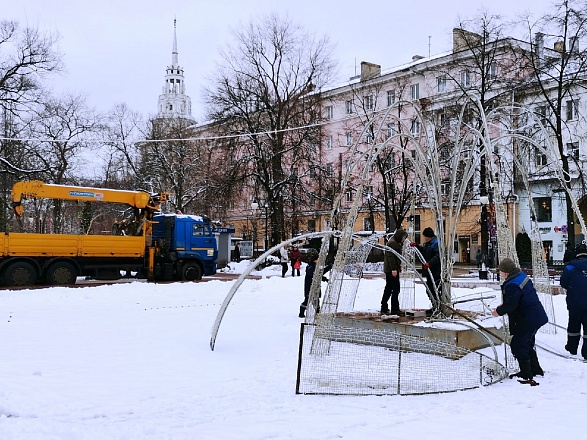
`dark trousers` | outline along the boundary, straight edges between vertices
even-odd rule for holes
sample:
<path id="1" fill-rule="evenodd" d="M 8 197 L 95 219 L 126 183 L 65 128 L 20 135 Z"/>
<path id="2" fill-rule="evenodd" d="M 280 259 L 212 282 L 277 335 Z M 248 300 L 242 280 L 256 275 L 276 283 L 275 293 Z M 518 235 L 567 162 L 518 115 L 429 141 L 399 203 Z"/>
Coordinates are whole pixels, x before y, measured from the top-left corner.
<path id="1" fill-rule="evenodd" d="M 581 326 L 583 331 L 583 341 L 581 353 L 584 358 L 587 358 L 587 310 L 581 309 L 569 310 L 569 317 L 567 329 L 569 347 L 573 349 L 573 351 L 577 351 L 581 337 Z"/>
<path id="2" fill-rule="evenodd" d="M 295 269 L 294 266 L 295 263 L 293 263 L 291 264 L 292 272 L 292 277 L 295 276 L 295 272 L 297 271 L 297 276 L 300 276 L 300 269 Z"/>
<path id="3" fill-rule="evenodd" d="M 435 281 L 428 275 L 426 275 L 426 283 L 431 293 L 432 299 L 431 297 L 432 309 L 439 309 L 441 303 L 440 298 L 442 285 L 439 279 Z"/>
<path id="4" fill-rule="evenodd" d="M 282 277 L 286 277 L 285 276 L 288 270 L 288 264 L 287 262 L 283 262 L 281 263 L 282 269 Z"/>
<path id="5" fill-rule="evenodd" d="M 386 273 L 386 283 L 383 294 L 381 302 L 381 306 L 382 310 L 388 309 L 388 302 L 391 297 L 391 310 L 396 311 L 400 310 L 399 300 L 400 286 L 400 281 L 399 274 L 395 277 L 390 273 Z"/>
<path id="6" fill-rule="evenodd" d="M 512 354 L 518 361 L 529 361 L 531 358 L 533 350 L 534 352 L 535 340 L 535 335 L 538 329 L 528 332 L 523 332 L 512 335 L 510 346 Z"/>

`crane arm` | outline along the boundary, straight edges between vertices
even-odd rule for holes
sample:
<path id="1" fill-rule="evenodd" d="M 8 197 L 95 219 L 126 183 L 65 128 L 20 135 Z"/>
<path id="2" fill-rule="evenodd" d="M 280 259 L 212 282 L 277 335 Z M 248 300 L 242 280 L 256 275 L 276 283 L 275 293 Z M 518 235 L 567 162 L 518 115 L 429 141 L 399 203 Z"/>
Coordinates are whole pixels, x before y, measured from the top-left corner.
<path id="1" fill-rule="evenodd" d="M 15 183 L 12 189 L 12 195 L 13 209 L 18 217 L 23 215 L 22 199 L 31 198 L 46 198 L 66 200 L 98 202 L 117 203 L 123 203 L 139 209 L 149 208 L 149 210 L 159 210 L 161 202 L 167 201 L 167 194 L 162 194 L 154 196 L 144 191 L 138 191 L 107 189 L 62 185 L 48 184 L 41 181 L 22 181 Z"/>

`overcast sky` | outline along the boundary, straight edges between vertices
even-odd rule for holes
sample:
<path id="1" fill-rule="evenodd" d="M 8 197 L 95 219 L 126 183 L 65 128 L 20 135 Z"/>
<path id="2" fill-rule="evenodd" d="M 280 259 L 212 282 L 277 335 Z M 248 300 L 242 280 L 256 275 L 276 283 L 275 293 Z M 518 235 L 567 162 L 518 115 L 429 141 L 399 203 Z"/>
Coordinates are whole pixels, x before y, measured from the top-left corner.
<path id="1" fill-rule="evenodd" d="M 220 48 L 231 43 L 231 30 L 257 17 L 273 12 L 287 14 L 293 22 L 318 35 L 327 35 L 336 46 L 335 57 L 339 62 L 341 79 L 355 75 L 355 66 L 362 61 L 374 62 L 386 69 L 410 62 L 412 56 L 443 53 L 451 48 L 452 29 L 461 19 L 474 17 L 481 9 L 513 19 L 527 11 L 540 15 L 552 4 L 551 0 L 494 0 L 488 1 L 448 0 L 178 0 L 171 2 L 157 0 L 5 0 L 1 9 L 0 17 L 44 30 L 60 32 L 61 38 L 59 45 L 67 71 L 53 84 L 57 93 L 70 92 L 87 96 L 89 104 L 102 111 L 107 111 L 117 104 L 125 103 L 132 109 L 150 117 L 156 113 L 158 97 L 162 90 L 166 66 L 170 64 L 173 34 L 173 19 L 177 18 L 179 64 L 185 69 L 186 89 L 192 100 L 192 115 L 201 122 L 205 118 L 201 96 L 202 88 L 207 77 L 213 73 Z"/>

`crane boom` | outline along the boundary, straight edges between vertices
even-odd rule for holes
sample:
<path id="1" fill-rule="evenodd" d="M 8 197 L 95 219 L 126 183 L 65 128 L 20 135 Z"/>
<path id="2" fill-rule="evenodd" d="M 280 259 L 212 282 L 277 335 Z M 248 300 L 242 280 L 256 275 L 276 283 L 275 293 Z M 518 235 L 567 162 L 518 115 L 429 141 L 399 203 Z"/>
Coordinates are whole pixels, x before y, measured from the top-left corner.
<path id="1" fill-rule="evenodd" d="M 35 180 L 33 181 L 22 181 L 15 183 L 12 189 L 12 199 L 14 211 L 19 218 L 23 214 L 22 199 L 31 198 L 48 198 L 66 200 L 98 202 L 121 203 L 127 204 L 138 209 L 143 209 L 147 208 L 151 211 L 159 210 L 161 202 L 167 201 L 167 194 L 152 195 L 144 191 L 139 191 L 108 189 L 64 185 L 48 184 L 44 182 Z"/>

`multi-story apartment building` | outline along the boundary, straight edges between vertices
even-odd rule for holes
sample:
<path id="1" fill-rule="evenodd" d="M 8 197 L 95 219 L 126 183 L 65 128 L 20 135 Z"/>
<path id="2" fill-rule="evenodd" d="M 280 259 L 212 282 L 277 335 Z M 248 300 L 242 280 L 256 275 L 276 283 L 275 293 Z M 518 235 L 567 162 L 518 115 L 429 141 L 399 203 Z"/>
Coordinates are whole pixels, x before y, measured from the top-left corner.
<path id="1" fill-rule="evenodd" d="M 546 256 L 552 261 L 562 260 L 565 248 L 565 231 L 576 225 L 566 225 L 564 192 L 552 173 L 543 171 L 551 160 L 538 148 L 522 148 L 520 139 L 510 136 L 515 127 L 519 135 L 523 118 L 539 122 L 551 117 L 533 78 L 532 60 L 537 56 L 545 59 L 558 57 L 561 48 L 545 49 L 542 40 L 533 44 L 509 38 L 487 42 L 479 35 L 460 29 L 454 29 L 452 51 L 427 58 L 415 55 L 410 63 L 383 72 L 378 64 L 362 62 L 360 74 L 342 85 L 318 92 L 322 102 L 322 117 L 317 135 L 307 143 L 307 148 L 316 154 L 304 164 L 298 163 L 289 170 L 304 194 L 286 208 L 285 235 L 340 226 L 337 221 L 359 197 L 361 201 L 355 231 L 392 231 L 399 226 L 409 228 L 418 242 L 420 230 L 428 226 L 435 227 L 438 221 L 427 200 L 430 191 L 438 190 L 446 204 L 455 202 L 448 200 L 456 180 L 450 178 L 462 170 L 446 168 L 456 142 L 469 143 L 468 149 L 476 152 L 484 146 L 470 134 L 477 130 L 488 140 L 490 161 L 499 169 L 499 183 L 496 187 L 494 169 L 481 160 L 476 165 L 476 173 L 460 182 L 466 190 L 454 245 L 454 261 L 470 262 L 480 246 L 491 256 L 495 241 L 492 199 L 505 201 L 511 229 L 514 233 L 529 232 L 536 223 L 542 231 Z M 272 224 L 268 219 L 272 208 L 253 182 L 239 188 L 238 197 L 227 208 L 224 222 L 234 226 L 238 234 L 267 237 Z M 584 149 L 582 142 L 584 124 L 581 114 L 586 102 L 578 89 L 568 96 L 565 111 L 566 129 L 564 133 L 573 181 L 578 182 L 583 169 Z M 431 188 L 417 178 L 414 168 L 422 165 L 417 149 L 430 151 L 432 147 L 440 170 L 440 188 Z M 523 133 L 545 146 L 544 136 L 553 136 L 546 131 L 524 128 Z M 343 196 L 335 216 L 331 216 L 337 194 Z M 518 167 L 511 166 L 515 155 L 531 155 L 518 163 Z M 368 156 L 376 148 L 378 157 L 367 164 Z M 508 123 L 498 108 L 509 108 Z M 577 199 L 581 199 L 583 188 L 575 183 Z M 351 175 L 345 187 L 340 186 L 349 170 Z M 211 130 L 211 125 L 196 128 L 200 133 Z M 531 113 L 515 110 L 524 105 Z M 520 185 L 525 178 L 531 188 Z"/>

